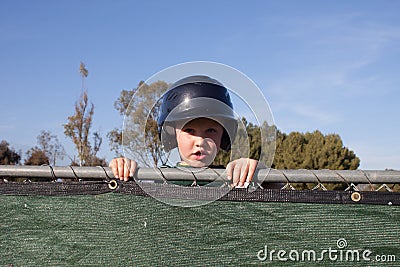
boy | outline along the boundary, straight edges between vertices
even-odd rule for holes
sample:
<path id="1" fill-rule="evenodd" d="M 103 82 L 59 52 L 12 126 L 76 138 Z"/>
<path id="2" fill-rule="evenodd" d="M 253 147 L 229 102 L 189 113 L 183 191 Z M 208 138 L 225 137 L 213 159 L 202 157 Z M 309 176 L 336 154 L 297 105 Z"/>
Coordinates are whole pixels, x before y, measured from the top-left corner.
<path id="1" fill-rule="evenodd" d="M 235 138 L 237 129 L 237 121 L 233 112 L 233 106 L 227 89 L 219 82 L 206 76 L 191 76 L 180 80 L 172 85 L 164 95 L 162 101 L 160 113 L 157 121 L 159 137 L 166 152 L 177 147 L 182 161 L 177 166 L 206 167 L 212 164 L 219 149 L 230 151 L 232 142 Z M 256 160 L 247 158 L 240 158 L 229 163 L 226 168 L 227 177 L 232 181 L 233 186 L 243 187 L 248 185 L 252 179 L 256 168 L 267 168 Z M 134 174 L 137 167 L 136 162 L 127 158 L 116 158 L 110 162 L 115 178 L 126 181 Z"/>

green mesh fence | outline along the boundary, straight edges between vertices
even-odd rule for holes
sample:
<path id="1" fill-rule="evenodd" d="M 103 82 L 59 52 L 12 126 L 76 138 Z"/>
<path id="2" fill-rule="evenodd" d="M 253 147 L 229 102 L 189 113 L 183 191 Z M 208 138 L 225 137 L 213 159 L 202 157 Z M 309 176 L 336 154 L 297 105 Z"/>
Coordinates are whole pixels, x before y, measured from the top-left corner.
<path id="1" fill-rule="evenodd" d="M 261 266 L 265 265 L 276 266 L 398 266 L 400 261 L 400 240 L 399 236 L 400 207 L 394 205 L 328 204 L 220 201 L 203 206 L 189 208 L 169 206 L 149 197 L 111 193 L 94 195 L 60 196 L 12 196 L 0 195 L 0 237 L 0 266 Z"/>

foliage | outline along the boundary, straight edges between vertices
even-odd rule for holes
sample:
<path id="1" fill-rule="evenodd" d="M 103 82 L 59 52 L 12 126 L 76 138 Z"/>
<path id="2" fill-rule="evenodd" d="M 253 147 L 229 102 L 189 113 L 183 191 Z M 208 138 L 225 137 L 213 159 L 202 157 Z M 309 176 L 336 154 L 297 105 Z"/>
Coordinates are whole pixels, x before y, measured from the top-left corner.
<path id="1" fill-rule="evenodd" d="M 219 151 L 213 164 L 226 166 L 230 162 L 231 153 L 233 154 L 232 157 L 234 159 L 240 156 L 245 156 L 252 159 L 261 160 L 265 165 L 270 166 L 273 160 L 273 153 L 275 149 L 275 143 L 276 139 L 275 135 L 276 131 L 276 126 L 268 126 L 266 122 L 263 123 L 261 127 L 249 122 L 243 117 L 241 122 L 237 122 L 239 126 L 235 143 L 237 143 L 240 151 L 235 151 L 229 152 Z M 265 140 L 264 144 L 261 143 L 262 138 L 261 131 L 263 131 L 263 136 Z M 236 148 L 232 148 L 233 150 Z"/>
<path id="2" fill-rule="evenodd" d="M 331 134 L 323 135 L 319 130 L 309 133 L 291 132 L 289 135 L 278 131 L 277 138 L 277 145 L 273 167 L 279 169 L 321 169 L 344 170 L 353 170 L 358 168 L 360 161 L 354 152 L 343 146 L 343 143 L 339 135 L 335 134 Z"/>
<path id="3" fill-rule="evenodd" d="M 38 149 L 42 150 L 48 159 L 49 163 L 46 164 L 50 164 L 53 166 L 57 165 L 56 164 L 56 159 L 58 158 L 62 160 L 64 157 L 66 153 L 64 148 L 60 142 L 59 141 L 56 135 L 52 135 L 50 131 L 48 131 L 42 130 L 40 134 L 37 137 L 37 139 Z"/>
<path id="4" fill-rule="evenodd" d="M 82 81 L 82 91 L 86 90 L 85 89 L 85 87 L 84 83 L 85 79 L 88 75 L 88 71 L 85 66 L 84 62 L 81 62 L 80 64 L 79 71 L 80 75 L 81 73 Z"/>
<path id="5" fill-rule="evenodd" d="M 118 111 L 121 116 L 124 116 L 129 106 L 129 104 L 137 88 L 130 90 L 122 90 L 120 94 L 120 96 L 114 103 L 114 108 Z M 111 150 L 115 152 L 116 156 L 122 156 L 122 132 L 118 127 L 107 133 L 108 140 L 109 138 L 109 143 Z M 143 83 L 144 82 L 140 82 L 138 86 L 138 89 Z"/>
<path id="6" fill-rule="evenodd" d="M 93 132 L 93 146 L 89 139 L 90 135 L 90 130 L 92 126 L 92 122 L 94 113 L 94 106 L 92 103 L 89 107 L 87 91 L 84 91 L 81 96 L 79 100 L 75 105 L 75 115 L 68 117 L 68 123 L 64 124 L 64 133 L 67 137 L 71 138 L 77 149 L 79 162 L 78 166 L 93 166 L 98 160 L 96 155 L 99 150 L 102 143 L 102 138 L 99 132 Z M 74 160 L 72 163 L 76 163 Z"/>
<path id="7" fill-rule="evenodd" d="M 7 141 L 3 140 L 0 143 L 0 164 L 3 165 L 16 165 L 20 163 L 21 157 L 16 151 L 9 147 L 9 143 Z"/>
<path id="8" fill-rule="evenodd" d="M 79 72 L 81 73 L 82 77 L 87 77 L 88 75 L 88 71 L 85 66 L 84 62 L 82 62 L 80 63 Z"/>
<path id="9" fill-rule="evenodd" d="M 291 132 L 289 135 L 278 131 L 276 152 L 273 166 L 271 167 L 278 169 L 320 169 L 343 170 L 354 170 L 358 168 L 360 161 L 354 152 L 343 146 L 343 143 L 339 135 L 335 134 L 330 134 L 324 135 L 318 130 L 311 133 L 307 132 L 308 133 Z M 337 183 L 335 184 L 325 184 L 325 187 L 330 190 L 340 189 L 344 189 L 349 185 Z M 293 184 L 294 187 L 298 189 L 309 189 L 314 188 L 317 184 Z"/>
<path id="10" fill-rule="evenodd" d="M 141 81 L 136 89 L 128 90 L 123 90 L 114 105 L 121 115 L 125 115 L 123 131 L 116 129 L 110 131 L 107 135 L 109 139 L 111 148 L 118 156 L 122 155 L 122 145 L 126 153 L 133 159 L 147 167 L 156 166 L 160 163 L 165 163 L 165 154 L 158 136 L 157 116 L 159 112 L 161 95 L 168 88 L 168 84 L 163 81 L 157 81 L 149 85 Z"/>
<path id="11" fill-rule="evenodd" d="M 49 165 L 49 158 L 46 154 L 45 151 L 37 147 L 34 147 L 27 151 L 27 160 L 23 163 L 26 165 L 45 165 L 43 164 Z"/>

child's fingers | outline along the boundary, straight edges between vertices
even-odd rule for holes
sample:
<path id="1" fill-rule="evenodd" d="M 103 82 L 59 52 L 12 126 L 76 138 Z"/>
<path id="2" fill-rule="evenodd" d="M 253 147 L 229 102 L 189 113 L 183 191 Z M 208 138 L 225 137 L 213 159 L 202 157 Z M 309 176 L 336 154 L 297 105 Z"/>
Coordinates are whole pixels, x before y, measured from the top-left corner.
<path id="1" fill-rule="evenodd" d="M 229 163 L 228 163 L 226 167 L 227 180 L 228 179 L 232 181 L 232 177 L 234 165 L 235 164 L 234 161 Z"/>
<path id="2" fill-rule="evenodd" d="M 117 177 L 115 177 L 121 179 L 119 180 L 124 180 L 125 159 L 123 158 L 118 158 L 117 161 L 117 169 L 118 167 L 117 173 Z"/>
<path id="3" fill-rule="evenodd" d="M 253 178 L 255 172 L 258 166 L 258 161 L 256 160 L 251 159 L 247 158 L 243 158 L 232 161 L 228 164 L 226 168 L 227 178 L 231 180 L 232 180 L 232 185 L 235 186 L 242 187 L 247 183 L 251 182 Z M 260 165 L 263 166 L 265 165 Z"/>
<path id="4" fill-rule="evenodd" d="M 242 172 L 241 170 L 242 168 L 241 164 L 236 164 L 233 172 L 233 185 L 236 186 L 239 184 Z"/>
<path id="5" fill-rule="evenodd" d="M 109 166 L 112 170 L 114 177 L 118 179 L 118 170 L 117 161 L 118 160 L 114 159 L 109 163 Z"/>
<path id="6" fill-rule="evenodd" d="M 237 160 L 236 160 L 229 163 L 226 168 L 227 176 L 228 179 L 232 181 L 232 185 L 235 186 L 237 185 L 240 179 L 240 162 Z"/>
<path id="7" fill-rule="evenodd" d="M 130 166 L 131 168 L 130 160 L 126 158 L 125 157 L 124 162 L 123 177 L 124 181 L 128 181 L 130 173 Z"/>
<path id="8" fill-rule="evenodd" d="M 258 162 L 258 161 L 250 159 L 249 158 L 248 166 L 249 164 L 247 176 L 245 182 L 250 183 L 252 180 L 255 172 L 257 168 Z"/>
<path id="9" fill-rule="evenodd" d="M 228 179 L 232 180 L 232 186 L 236 186 L 240 185 L 241 181 L 241 179 L 245 180 L 247 176 L 246 166 L 247 160 L 242 158 L 243 159 L 238 159 L 233 161 L 228 164 L 226 168 Z"/>
<path id="10" fill-rule="evenodd" d="M 241 187 L 244 186 L 244 182 L 245 183 L 248 176 L 249 168 L 249 163 L 250 159 L 241 159 L 240 180 L 238 185 Z"/>
<path id="11" fill-rule="evenodd" d="M 115 158 L 110 162 L 109 166 L 112 170 L 115 178 L 121 180 L 128 181 L 130 176 L 133 176 L 136 171 L 137 167 L 137 162 L 133 160 L 131 160 L 127 158 Z"/>
<path id="12" fill-rule="evenodd" d="M 124 181 L 128 181 L 130 176 L 132 178 L 136 170 L 137 166 L 137 165 L 136 161 L 125 158 L 124 161 L 124 169 L 123 173 L 124 173 L 123 177 Z"/>

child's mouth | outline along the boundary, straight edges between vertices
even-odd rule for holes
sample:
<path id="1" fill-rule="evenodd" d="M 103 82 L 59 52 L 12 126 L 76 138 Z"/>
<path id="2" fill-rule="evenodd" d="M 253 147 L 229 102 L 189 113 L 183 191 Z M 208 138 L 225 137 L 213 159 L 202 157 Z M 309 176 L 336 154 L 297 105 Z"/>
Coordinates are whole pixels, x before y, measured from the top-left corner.
<path id="1" fill-rule="evenodd" d="M 195 160 L 201 160 L 205 158 L 207 156 L 204 154 L 200 152 L 202 151 L 198 151 L 192 154 L 194 156 Z"/>

